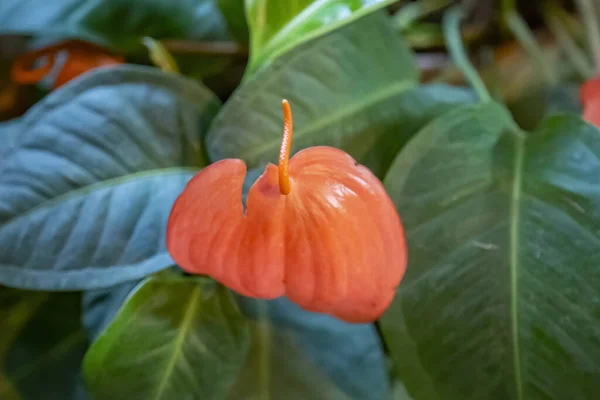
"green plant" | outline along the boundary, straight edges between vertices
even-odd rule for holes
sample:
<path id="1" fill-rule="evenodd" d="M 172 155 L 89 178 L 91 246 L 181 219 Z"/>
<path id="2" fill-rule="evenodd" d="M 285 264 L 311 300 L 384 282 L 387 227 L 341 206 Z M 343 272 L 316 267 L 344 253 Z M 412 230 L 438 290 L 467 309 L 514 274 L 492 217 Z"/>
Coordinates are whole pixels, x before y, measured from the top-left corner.
<path id="1" fill-rule="evenodd" d="M 598 128 L 582 120 L 579 100 L 565 90 L 590 77 L 591 63 L 581 43 L 588 27 L 552 1 L 544 2 L 539 11 L 558 40 L 557 63 L 551 61 L 513 2 L 503 2 L 499 19 L 525 48 L 542 79 L 521 103 L 505 104 L 503 89 L 513 77 L 485 73 L 485 67 L 467 57 L 461 9 L 436 0 L 400 5 L 399 11 L 389 12 L 397 1 L 308 0 L 285 3 L 277 0 L 77 1 L 5 0 L 0 3 L 0 35 L 25 35 L 25 51 L 68 38 L 91 42 L 123 57 L 127 63 L 92 69 L 53 90 L 51 73 L 35 87 L 44 96 L 18 118 L 0 123 L 0 399 L 256 399 L 463 400 L 594 399 L 600 391 L 600 271 L 600 139 Z M 267 163 L 276 161 L 283 123 L 280 100 L 288 98 L 294 109 L 293 153 L 311 146 L 331 146 L 345 151 L 381 179 L 403 222 L 408 246 L 408 267 L 392 304 L 376 323 L 354 324 L 302 309 L 284 297 L 272 300 L 251 299 L 207 277 L 186 275 L 174 262 L 166 247 L 167 222 L 174 202 L 194 175 L 210 164 L 226 158 L 241 158 L 249 168 L 242 191 L 243 201 Z M 411 43 L 421 49 L 430 42 L 410 42 L 424 26 L 445 41 L 455 69 L 441 70 L 436 83 L 426 83 Z M 470 87 L 448 84 L 458 70 Z"/>

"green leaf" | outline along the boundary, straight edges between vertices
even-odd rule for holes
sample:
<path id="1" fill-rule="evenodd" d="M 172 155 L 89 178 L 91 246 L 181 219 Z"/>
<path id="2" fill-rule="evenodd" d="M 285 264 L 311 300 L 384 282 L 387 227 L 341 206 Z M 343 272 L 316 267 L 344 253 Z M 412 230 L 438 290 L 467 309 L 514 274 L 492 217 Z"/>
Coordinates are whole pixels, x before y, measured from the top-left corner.
<path id="1" fill-rule="evenodd" d="M 0 122 L 0 159 L 1 161 L 5 153 L 9 148 L 13 146 L 16 141 L 18 136 L 19 130 L 20 119 L 16 118 L 8 121 Z"/>
<path id="2" fill-rule="evenodd" d="M 218 6 L 228 24 L 229 30 L 238 42 L 245 44 L 249 43 L 249 28 L 246 20 L 244 0 L 218 0 Z"/>
<path id="3" fill-rule="evenodd" d="M 96 339 L 112 321 L 130 294 L 134 293 L 137 287 L 144 280 L 137 280 L 128 282 L 108 288 L 87 291 L 82 294 L 82 322 L 89 337 L 92 341 Z"/>
<path id="4" fill-rule="evenodd" d="M 23 288 L 50 290 L 78 290 L 105 287 L 140 278 L 174 264 L 166 249 L 165 237 L 166 223 L 173 203 L 202 162 L 201 136 L 218 107 L 218 102 L 211 93 L 193 81 L 145 67 L 124 66 L 97 70 L 81 77 L 49 95 L 22 118 L 16 141 L 3 154 L 0 164 L 0 283 Z"/>
<path id="5" fill-rule="evenodd" d="M 547 93 L 547 105 L 546 114 L 547 116 L 558 113 L 567 112 L 578 114 L 582 114 L 582 107 L 579 98 L 579 85 L 564 83 L 563 84 L 549 87 Z"/>
<path id="6" fill-rule="evenodd" d="M 264 351 L 278 351 L 280 359 L 278 363 L 283 363 L 286 357 L 290 357 L 288 348 L 293 347 L 292 351 L 298 352 L 308 368 L 319 371 L 320 375 L 315 378 L 313 373 L 309 374 L 309 378 L 337 392 L 341 389 L 353 399 L 366 400 L 377 400 L 388 399 L 390 395 L 390 388 L 385 359 L 380 338 L 372 324 L 349 324 L 326 315 L 303 310 L 285 298 L 263 301 L 236 296 L 243 313 L 255 320 L 260 317 L 259 306 L 263 303 L 272 328 L 286 335 L 281 346 L 271 346 Z M 124 301 L 139 283 L 128 282 L 113 288 L 86 292 L 83 297 L 83 321 L 86 329 L 92 338 L 96 338 L 111 321 Z M 258 390 L 256 383 L 246 384 L 257 373 L 253 370 L 259 361 L 258 356 L 263 350 L 256 348 L 257 342 L 243 374 L 230 398 L 234 399 L 236 394 L 254 392 Z M 296 395 L 300 396 L 314 385 L 289 375 L 291 370 L 280 364 L 271 371 L 277 392 L 286 389 L 286 380 L 294 379 L 298 385 L 309 385 Z M 291 371 L 306 375 L 301 365 Z M 284 397 L 272 395 L 272 399 Z"/>
<path id="7" fill-rule="evenodd" d="M 141 46 L 141 38 L 148 36 L 156 39 L 175 38 L 182 38 L 204 40 L 224 39 L 227 35 L 225 22 L 214 0 L 186 0 L 174 2 L 167 0 L 151 0 L 142 2 L 135 0 L 63 0 L 59 1 L 33 0 L 1 0 L 0 5 L 0 34 L 22 34 L 47 37 L 64 38 L 76 38 L 93 42 L 116 49 L 125 50 Z"/>
<path id="8" fill-rule="evenodd" d="M 246 363 L 237 381 L 228 396 L 227 400 L 273 400 L 277 399 L 294 400 L 351 400 L 348 396 L 337 387 L 323 370 L 308 358 L 290 332 L 273 326 L 268 322 L 264 320 L 257 323 L 252 323 L 252 347 Z"/>
<path id="9" fill-rule="evenodd" d="M 222 399 L 237 377 L 244 361 L 249 341 L 247 327 L 236 306 L 231 293 L 213 281 L 196 279 L 152 277 L 143 284 L 128 300 L 112 322 L 91 347 L 84 360 L 84 375 L 91 391 L 98 400 L 120 398 L 149 400 L 194 398 L 203 399 Z"/>
<path id="10" fill-rule="evenodd" d="M 382 117 L 380 121 L 369 126 L 364 134 L 363 148 L 349 148 L 349 152 L 362 164 L 367 165 L 376 176 L 383 178 L 401 148 L 423 127 L 432 120 L 450 109 L 466 104 L 475 102 L 477 98 L 472 91 L 464 88 L 454 87 L 443 84 L 432 84 L 421 86 L 394 97 L 396 107 L 391 107 L 389 119 Z"/>
<path id="11" fill-rule="evenodd" d="M 250 58 L 248 68 L 248 74 L 252 74 L 284 53 L 303 43 L 316 38 L 352 22 L 362 17 L 397 1 L 398 0 L 301 0 L 286 2 L 274 0 L 246 0 L 246 13 L 250 30 Z M 374 39 L 371 43 L 376 44 Z"/>
<path id="12" fill-rule="evenodd" d="M 308 369 L 317 369 L 321 378 L 316 379 L 327 382 L 327 386 L 336 386 L 344 391 L 349 398 L 360 400 L 382 400 L 389 399 L 391 390 L 381 340 L 373 324 L 353 324 L 344 322 L 328 315 L 306 311 L 284 297 L 268 301 L 250 299 L 239 296 L 238 301 L 245 315 L 260 321 L 262 311 L 269 322 L 269 328 L 274 331 L 278 341 L 271 351 L 278 353 L 272 357 L 287 357 L 291 358 L 287 350 L 279 349 L 277 345 L 294 347 L 291 351 L 298 352 L 308 365 Z M 273 384 L 284 389 L 284 384 L 279 382 L 281 374 L 288 373 L 281 370 L 282 366 L 278 366 L 271 371 Z M 273 399 L 288 398 L 286 394 L 271 395 Z M 307 375 L 298 367 L 293 369 L 302 375 Z M 305 394 L 304 398 L 313 399 L 312 395 Z M 300 392 L 295 395 L 301 396 Z"/>
<path id="13" fill-rule="evenodd" d="M 359 159 L 379 140 L 397 128 L 400 98 L 417 86 L 418 73 L 411 53 L 391 27 L 387 16 L 382 11 L 358 21 L 317 40 L 310 42 L 282 57 L 240 87 L 229 100 L 215 119 L 207 137 L 207 151 L 213 160 L 225 158 L 242 158 L 251 169 L 263 163 L 276 160 L 281 140 L 283 122 L 281 101 L 284 97 L 290 101 L 294 118 L 294 135 L 292 153 L 309 146 L 326 145 L 342 148 Z M 399 135 L 398 143 L 405 141 L 406 137 Z"/>
<path id="14" fill-rule="evenodd" d="M 4 326 L 0 333 L 0 340 L 9 337 L 10 342 L 5 353 L 0 354 L 2 365 L 8 385 L 0 384 L 0 398 L 9 399 L 17 392 L 21 400 L 57 400 L 85 398 L 85 393 L 78 392 L 79 370 L 88 342 L 79 322 L 80 308 L 79 293 L 45 293 L 20 291 L 0 287 L 0 296 L 3 300 L 3 305 L 13 304 L 8 311 L 10 319 L 25 317 L 19 326 Z M 7 291 L 12 299 L 5 302 Z"/>
<path id="15" fill-rule="evenodd" d="M 427 126 L 402 150 L 385 179 L 386 188 L 398 208 L 406 230 L 410 261 L 396 299 L 380 321 L 384 336 L 396 364 L 395 368 L 413 398 L 421 400 L 488 399 L 593 399 L 600 389 L 600 314 L 599 309 L 600 289 L 600 132 L 575 116 L 558 116 L 546 119 L 538 130 L 528 136 L 517 129 L 506 109 L 492 102 L 450 111 Z"/>
<path id="16" fill-rule="evenodd" d="M 523 94 L 508 104 L 508 106 L 515 120 L 523 129 L 530 130 L 536 129 L 545 117 L 560 113 L 568 112 L 575 114 L 582 114 L 582 108 L 579 99 L 579 85 L 571 84 L 559 84 L 561 85 L 534 87 L 523 91 Z"/>

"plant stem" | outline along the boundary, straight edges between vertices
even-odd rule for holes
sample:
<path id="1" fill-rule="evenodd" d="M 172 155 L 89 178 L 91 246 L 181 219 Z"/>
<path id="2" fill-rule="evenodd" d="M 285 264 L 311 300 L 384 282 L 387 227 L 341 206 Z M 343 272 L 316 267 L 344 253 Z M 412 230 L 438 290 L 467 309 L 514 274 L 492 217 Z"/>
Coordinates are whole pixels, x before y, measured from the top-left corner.
<path id="1" fill-rule="evenodd" d="M 529 27 L 516 11 L 514 10 L 506 14 L 507 23 L 513 34 L 529 55 L 533 59 L 544 76 L 547 82 L 554 84 L 557 82 L 557 75 L 555 72 L 544 59 L 544 55 Z"/>
<path id="2" fill-rule="evenodd" d="M 175 60 L 171 55 L 161 43 L 161 42 L 150 37 L 143 37 L 142 42 L 147 48 L 150 54 L 150 57 L 153 63 L 165 72 L 175 73 L 179 73 L 179 69 L 177 64 Z"/>
<path id="3" fill-rule="evenodd" d="M 482 102 L 491 101 L 491 97 L 485 85 L 475 69 L 469 60 L 462 42 L 460 28 L 460 24 L 463 14 L 462 9 L 458 6 L 454 6 L 444 15 L 443 22 L 443 27 L 445 40 L 452 59 L 464 75 L 479 97 Z"/>
<path id="4" fill-rule="evenodd" d="M 591 0 L 577 0 L 577 5 L 587 31 L 588 47 L 589 45 L 595 64 L 596 74 L 600 74 L 600 24 L 593 4 Z"/>

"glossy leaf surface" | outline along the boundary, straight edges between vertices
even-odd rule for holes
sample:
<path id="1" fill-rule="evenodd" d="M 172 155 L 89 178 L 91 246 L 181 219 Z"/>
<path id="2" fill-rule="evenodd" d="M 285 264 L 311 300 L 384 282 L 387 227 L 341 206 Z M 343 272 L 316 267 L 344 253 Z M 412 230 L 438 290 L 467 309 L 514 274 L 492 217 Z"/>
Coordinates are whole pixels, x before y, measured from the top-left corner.
<path id="1" fill-rule="evenodd" d="M 0 159 L 0 282 L 17 287 L 37 289 L 86 289 L 109 286 L 141 277 L 169 266 L 173 263 L 165 248 L 166 223 L 173 202 L 202 163 L 201 135 L 219 104 L 210 92 L 191 81 L 163 73 L 151 68 L 128 66 L 95 71 L 74 81 L 48 96 L 28 112 L 20 121 L 16 138 Z"/>
<path id="2" fill-rule="evenodd" d="M 287 51 L 292 49 L 302 43 L 308 41 L 356 20 L 361 17 L 395 2 L 395 0 L 299 0 L 291 2 L 285 2 L 269 0 L 246 0 L 246 12 L 250 29 L 251 53 L 248 69 L 250 74 Z"/>
<path id="3" fill-rule="evenodd" d="M 252 345 L 246 362 L 235 384 L 225 399 L 230 400 L 252 400 L 275 399 L 298 400 L 350 400 L 351 398 L 341 391 L 320 367 L 308 358 L 290 332 L 274 327 L 267 322 L 250 324 L 252 336 Z"/>
<path id="4" fill-rule="evenodd" d="M 395 143 L 389 144 L 383 139 L 393 131 L 396 135 L 402 119 L 401 97 L 416 86 L 418 73 L 411 54 L 392 27 L 387 16 L 378 12 L 298 48 L 282 57 L 240 87 L 223 108 L 211 127 L 207 140 L 207 150 L 213 162 L 224 158 L 242 158 L 251 169 L 263 162 L 276 161 L 281 138 L 282 120 L 280 109 L 281 98 L 288 99 L 294 110 L 295 133 L 292 153 L 309 146 L 328 145 L 342 149 L 361 162 L 363 155 L 374 147 L 399 146 Z M 372 165 L 367 164 L 378 176 L 382 168 L 374 160 Z M 400 137 L 399 142 L 405 141 L 407 137 Z"/>
<path id="5" fill-rule="evenodd" d="M 287 395 L 301 396 L 307 390 L 320 390 L 316 383 L 326 386 L 336 386 L 344 392 L 347 398 L 359 400 L 386 400 L 390 398 L 391 392 L 387 369 L 387 365 L 380 338 L 373 324 L 350 324 L 325 314 L 313 313 L 304 310 L 286 298 L 264 301 L 245 298 L 239 296 L 238 300 L 244 313 L 260 324 L 263 317 L 268 320 L 267 324 L 275 337 L 268 336 L 262 338 L 269 357 L 284 358 L 277 363 L 276 359 L 269 371 L 269 381 L 279 390 L 287 390 Z M 282 365 L 289 356 L 280 346 L 291 347 L 307 365 L 304 370 L 295 366 Z M 292 393 L 297 388 L 293 385 L 286 387 L 286 372 L 292 370 L 297 372 L 298 381 L 302 382 L 301 377 L 312 376 L 313 380 L 307 379 L 307 389 L 301 385 L 298 391 Z M 270 392 L 272 398 L 284 398 L 283 396 Z M 255 365 L 258 359 L 247 362 Z M 326 395 L 325 390 L 318 395 Z M 314 398 L 305 394 L 305 398 Z M 312 369 L 315 373 L 305 370 Z M 239 387 L 241 392 L 245 387 Z M 267 345 L 266 340 L 271 340 Z"/>
<path id="6" fill-rule="evenodd" d="M 399 154 L 385 180 L 385 185 L 404 219 L 410 256 L 407 274 L 399 288 L 397 298 L 381 320 L 383 331 L 400 376 L 415 399 L 541 399 L 592 398 L 599 389 L 600 314 L 598 310 L 600 275 L 598 268 L 600 249 L 600 138 L 599 131 L 575 116 L 557 116 L 545 120 L 538 130 L 530 134 L 519 131 L 506 111 L 498 104 L 488 103 L 450 111 L 424 128 Z"/>
<path id="7" fill-rule="evenodd" d="M 125 50 L 141 46 L 142 37 L 148 36 L 158 39 L 171 38 L 184 38 L 201 40 L 222 39 L 227 36 L 225 22 L 216 4 L 216 0 L 186 0 L 173 2 L 169 0 L 153 0 L 141 2 L 134 0 L 66 0 L 57 1 L 35 0 L 3 0 L 0 4 L 0 34 L 22 34 L 58 38 L 74 38 L 86 40 L 110 47 Z"/>
<path id="8" fill-rule="evenodd" d="M 227 394 L 235 381 L 244 362 L 249 339 L 246 325 L 236 306 L 232 294 L 211 280 L 163 276 L 151 277 L 131 296 L 108 327 L 97 339 L 86 355 L 84 363 L 85 378 L 96 400 L 122 398 L 152 400 L 182 398 L 220 399 Z"/>

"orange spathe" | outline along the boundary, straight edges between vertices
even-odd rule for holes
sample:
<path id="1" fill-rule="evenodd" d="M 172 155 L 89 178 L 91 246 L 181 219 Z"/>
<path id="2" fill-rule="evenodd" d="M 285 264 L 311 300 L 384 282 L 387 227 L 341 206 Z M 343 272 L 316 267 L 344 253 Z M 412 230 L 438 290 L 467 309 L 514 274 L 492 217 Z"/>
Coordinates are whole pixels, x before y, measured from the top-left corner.
<path id="1" fill-rule="evenodd" d="M 126 62 L 123 57 L 110 53 L 98 46 L 85 42 L 77 40 L 68 40 L 23 54 L 14 63 L 11 72 L 13 81 L 22 84 L 36 84 L 51 72 L 55 65 L 59 53 L 65 52 L 66 60 L 59 70 L 52 88 L 57 89 L 71 80 L 97 67 L 116 65 Z M 46 62 L 39 67 L 35 68 L 33 66 L 36 61 L 46 58 Z"/>
<path id="2" fill-rule="evenodd" d="M 289 154 L 291 139 L 291 113 L 284 100 L 286 127 L 279 167 L 269 163 L 264 173 L 249 190 L 245 214 L 241 199 L 246 167 L 241 159 L 226 159 L 206 167 L 193 178 L 173 206 L 167 228 L 167 248 L 177 264 L 190 273 L 208 275 L 240 294 L 254 298 L 273 299 L 284 295 L 307 310 L 330 314 L 349 322 L 369 322 L 378 318 L 390 304 L 406 268 L 407 258 L 403 227 L 393 204 L 379 180 L 365 167 L 357 164 L 347 153 L 333 147 L 312 147 L 299 152 L 288 162 L 283 150 Z"/>
<path id="3" fill-rule="evenodd" d="M 594 78 L 589 80 L 581 87 L 580 94 L 580 101 L 583 107 L 583 118 L 588 122 L 600 128 L 600 78 Z"/>

